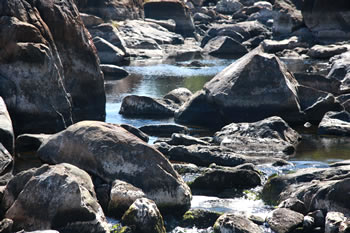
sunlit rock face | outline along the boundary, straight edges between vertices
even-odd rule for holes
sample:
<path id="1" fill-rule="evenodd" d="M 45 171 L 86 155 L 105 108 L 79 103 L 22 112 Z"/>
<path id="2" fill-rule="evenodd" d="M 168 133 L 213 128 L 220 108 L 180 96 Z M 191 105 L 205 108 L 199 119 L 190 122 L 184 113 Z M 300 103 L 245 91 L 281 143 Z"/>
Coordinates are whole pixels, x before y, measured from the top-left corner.
<path id="1" fill-rule="evenodd" d="M 79 120 L 86 119 L 103 120 L 105 116 L 105 95 L 103 81 L 103 76 L 100 69 L 96 51 L 90 36 L 80 18 L 78 10 L 72 0 L 56 1 L 38 1 L 6 0 L 0 2 L 0 94 L 6 103 L 14 125 L 16 133 L 29 132 L 56 132 Z"/>

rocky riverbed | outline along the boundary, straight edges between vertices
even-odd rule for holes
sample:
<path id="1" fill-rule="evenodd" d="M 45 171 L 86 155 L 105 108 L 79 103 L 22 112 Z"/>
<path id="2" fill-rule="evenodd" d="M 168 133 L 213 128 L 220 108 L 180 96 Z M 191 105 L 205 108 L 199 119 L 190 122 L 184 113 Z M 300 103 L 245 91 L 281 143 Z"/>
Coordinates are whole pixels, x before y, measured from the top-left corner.
<path id="1" fill-rule="evenodd" d="M 105 0 L 99 1 L 87 0 L 5 0 L 0 3 L 0 232 L 110 232 L 153 233 L 208 232 L 343 233 L 350 231 L 349 201 L 350 185 L 350 98 L 349 63 L 350 5 L 344 0 L 331 3 L 325 0 L 266 0 Z"/>

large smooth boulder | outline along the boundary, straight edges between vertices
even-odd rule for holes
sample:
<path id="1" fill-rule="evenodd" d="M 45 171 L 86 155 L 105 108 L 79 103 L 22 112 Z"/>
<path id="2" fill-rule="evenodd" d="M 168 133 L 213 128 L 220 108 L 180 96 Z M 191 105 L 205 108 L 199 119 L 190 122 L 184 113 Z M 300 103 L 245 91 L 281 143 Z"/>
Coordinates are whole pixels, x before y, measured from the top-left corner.
<path id="1" fill-rule="evenodd" d="M 344 111 L 340 112 L 327 112 L 320 123 L 318 127 L 318 134 L 323 135 L 327 135 L 346 136 L 350 136 L 350 113 L 346 112 L 347 111 Z"/>
<path id="2" fill-rule="evenodd" d="M 176 27 L 175 32 L 176 32 L 186 37 L 190 37 L 194 35 L 195 28 L 190 10 L 188 9 L 182 1 L 178 0 L 148 0 L 150 1 L 145 1 L 144 5 L 144 9 L 145 17 L 158 20 L 166 20 L 171 19 L 176 22 Z"/>
<path id="3" fill-rule="evenodd" d="M 36 169 L 31 169 L 16 175 L 8 184 L 5 190 L 3 199 L 1 203 L 1 208 L 5 217 L 13 220 L 13 230 L 18 231 L 23 229 L 27 231 L 51 229 L 57 230 L 61 232 L 93 232 L 100 233 L 109 232 L 106 219 L 96 198 L 93 184 L 89 175 L 81 169 L 69 164 L 61 164 L 51 166 L 45 165 Z"/>
<path id="4" fill-rule="evenodd" d="M 0 58 L 0 94 L 6 103 L 14 125 L 15 133 L 30 132 L 56 132 L 63 129 L 74 121 L 85 119 L 103 120 L 105 116 L 105 96 L 103 76 L 99 67 L 98 57 L 90 35 L 83 24 L 73 0 L 56 1 L 47 1 L 43 0 L 27 2 L 22 0 L 8 0 L 0 2 L 0 45 L 1 49 Z"/>
<path id="5" fill-rule="evenodd" d="M 75 0 L 80 12 L 88 13 L 94 15 L 98 16 L 106 20 L 113 20 L 120 21 L 128 19 L 137 19 L 143 17 L 143 11 L 142 6 L 143 0 L 104 0 L 100 1 L 90 0 Z"/>
<path id="6" fill-rule="evenodd" d="M 301 139 L 301 136 L 279 117 L 271 117 L 261 121 L 250 123 L 232 123 L 224 127 L 214 135 L 214 140 L 224 146 L 232 149 L 240 154 L 259 155 L 284 156 L 288 154 L 292 154 L 295 150 L 295 147 Z"/>
<path id="7" fill-rule="evenodd" d="M 306 26 L 312 31 L 315 36 L 321 39 L 332 40 L 336 39 L 337 40 L 347 40 L 349 37 L 350 13 L 350 6 L 348 0 L 339 0 L 330 4 L 329 0 L 310 0 L 304 2 L 302 13 Z"/>
<path id="8" fill-rule="evenodd" d="M 12 154 L 14 153 L 14 135 L 12 123 L 9 113 L 8 113 L 6 105 L 2 98 L 0 96 L 0 143 L 2 143 L 5 148 Z"/>
<path id="9" fill-rule="evenodd" d="M 125 53 L 120 49 L 104 39 L 100 37 L 94 37 L 93 41 L 97 49 L 99 58 L 100 58 L 100 62 L 104 64 L 120 64 L 124 59 Z"/>
<path id="10" fill-rule="evenodd" d="M 110 184 L 117 179 L 125 181 L 142 190 L 147 196 L 147 198 L 154 200 L 157 204 L 159 208 L 167 209 L 176 208 L 179 210 L 189 208 L 191 198 L 191 194 L 189 188 L 184 182 L 180 176 L 175 172 L 170 163 L 160 152 L 137 137 L 130 133 L 120 126 L 101 122 L 87 121 L 83 121 L 70 126 L 65 130 L 54 135 L 39 148 L 38 154 L 41 159 L 51 164 L 66 162 L 73 164 L 97 177 L 106 183 Z"/>
<path id="11" fill-rule="evenodd" d="M 301 169 L 293 173 L 279 176 L 271 177 L 264 186 L 262 193 L 263 200 L 273 204 L 277 204 L 290 198 L 296 198 L 305 204 L 306 212 L 314 211 L 319 209 L 327 212 L 330 211 L 336 211 L 348 214 L 350 207 L 348 200 L 350 192 L 350 166 L 340 166 L 329 168 L 313 168 Z"/>
<path id="12" fill-rule="evenodd" d="M 214 233 L 262 233 L 262 231 L 257 224 L 256 224 L 247 218 L 243 216 L 236 214 L 231 213 L 227 213 L 225 214 L 224 214 L 218 218 L 214 225 Z"/>
<path id="13" fill-rule="evenodd" d="M 146 198 L 139 198 L 131 205 L 122 218 L 122 223 L 130 227 L 134 232 L 145 233 L 166 233 L 166 228 L 165 230 L 163 219 L 154 201 L 150 200 Z"/>
<path id="14" fill-rule="evenodd" d="M 203 90 L 186 102 L 175 115 L 176 121 L 181 123 L 199 125 L 205 125 L 211 127 L 219 127 L 232 122 L 254 122 L 272 116 L 279 116 L 288 122 L 297 123 L 302 121 L 302 116 L 298 100 L 297 89 L 298 83 L 282 62 L 274 55 L 262 53 L 259 47 L 233 63 L 218 74 L 204 86 Z M 205 113 L 206 118 L 202 119 Z"/>

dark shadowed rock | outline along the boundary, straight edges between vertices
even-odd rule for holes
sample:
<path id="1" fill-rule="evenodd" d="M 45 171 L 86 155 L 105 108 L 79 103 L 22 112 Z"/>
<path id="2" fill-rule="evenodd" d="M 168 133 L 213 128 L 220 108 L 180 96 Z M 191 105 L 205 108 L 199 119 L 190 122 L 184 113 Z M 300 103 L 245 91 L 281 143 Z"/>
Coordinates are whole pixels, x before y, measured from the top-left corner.
<path id="1" fill-rule="evenodd" d="M 244 6 L 237 0 L 219 0 L 217 4 L 215 9 L 218 13 L 227 14 L 233 14 L 241 9 Z"/>
<path id="2" fill-rule="evenodd" d="M 56 132 L 63 129 L 74 121 L 88 119 L 105 120 L 105 96 L 103 78 L 99 65 L 95 47 L 79 15 L 77 8 L 72 0 L 58 1 L 52 1 L 48 2 L 44 0 L 26 3 L 21 0 L 1 1 L 0 10 L 1 21 L 0 26 L 0 38 L 2 50 L 0 58 L 0 94 L 5 100 L 13 122 L 16 133 L 31 132 Z"/>
<path id="3" fill-rule="evenodd" d="M 222 213 L 212 211 L 208 210 L 198 209 L 189 209 L 182 217 L 182 219 L 180 223 L 180 226 L 193 228 L 191 227 L 197 227 L 198 229 L 202 229 L 207 228 L 213 226 L 216 221 L 222 214 Z"/>
<path id="4" fill-rule="evenodd" d="M 8 113 L 6 105 L 4 101 L 0 95 L 0 142 L 7 150 L 9 152 L 14 155 L 14 135 L 12 123 L 9 113 Z"/>
<path id="5" fill-rule="evenodd" d="M 215 146 L 194 145 L 188 146 L 171 146 L 164 142 L 155 144 L 156 148 L 166 155 L 170 160 L 184 162 L 193 163 L 199 166 L 203 166 L 207 167 L 213 163 L 224 166 L 237 166 L 246 163 L 260 164 L 263 163 L 273 163 L 281 160 L 282 159 L 268 157 L 250 156 L 241 155 L 236 153 L 235 151 L 225 147 Z"/>
<path id="6" fill-rule="evenodd" d="M 190 204 L 191 194 L 189 189 L 182 179 L 173 169 L 169 161 L 158 151 L 121 127 L 117 125 L 91 121 L 84 121 L 75 124 L 63 131 L 54 135 L 39 148 L 38 155 L 42 160 L 52 164 L 68 162 L 77 166 L 104 182 L 110 184 L 117 179 L 125 181 L 140 189 L 151 199 L 155 201 L 160 208 L 167 209 L 175 208 L 180 211 L 188 208 Z"/>
<path id="7" fill-rule="evenodd" d="M 298 83 L 304 86 L 311 87 L 311 88 L 334 94 L 338 94 L 340 90 L 340 85 L 341 85 L 340 81 L 334 78 L 329 78 L 322 75 L 306 73 L 294 73 L 294 76 Z"/>
<path id="8" fill-rule="evenodd" d="M 302 214 L 306 214 L 306 211 L 305 204 L 300 200 L 295 197 L 291 197 L 281 202 L 278 206 L 280 208 L 286 208 L 297 212 Z"/>
<path id="9" fill-rule="evenodd" d="M 145 17 L 154 19 L 159 20 L 166 20 L 171 19 L 176 22 L 176 32 L 186 37 L 190 37 L 194 35 L 195 28 L 193 21 L 192 16 L 189 10 L 182 1 L 176 0 L 149 0 L 144 3 L 144 7 Z"/>
<path id="10" fill-rule="evenodd" d="M 205 84 L 203 91 L 196 95 L 196 94 L 185 104 L 180 109 L 175 116 L 176 121 L 187 124 L 205 125 L 213 127 L 219 127 L 232 122 L 254 122 L 272 116 L 279 116 L 288 122 L 296 123 L 302 121 L 302 115 L 300 111 L 297 94 L 297 89 L 298 83 L 282 62 L 276 56 L 260 52 L 260 49 L 256 49 L 236 61 L 214 77 L 212 80 Z M 201 118 L 205 115 L 207 120 Z M 204 113 L 209 111 L 209 115 Z M 214 122 L 209 122 L 212 118 Z M 202 110 L 203 106 L 207 109 Z"/>
<path id="11" fill-rule="evenodd" d="M 15 146 L 16 144 L 16 156 L 20 158 L 37 158 L 36 153 L 39 148 L 44 141 L 48 139 L 51 135 L 49 134 L 22 134 L 22 135 L 17 136 Z"/>
<path id="12" fill-rule="evenodd" d="M 298 94 L 300 106 L 302 110 L 306 113 L 306 117 L 307 121 L 312 122 L 318 124 L 322 119 L 326 112 L 331 111 L 342 111 L 343 109 L 340 103 L 336 101 L 335 97 L 331 94 L 308 87 L 302 86 L 298 86 Z"/>
<path id="13" fill-rule="evenodd" d="M 146 125 L 139 128 L 141 131 L 149 135 L 161 137 L 170 137 L 172 134 L 177 133 L 186 133 L 190 130 L 186 127 L 181 125 L 173 124 L 160 124 L 156 125 Z"/>
<path id="14" fill-rule="evenodd" d="M 349 49 L 345 46 L 339 45 L 316 45 L 312 47 L 311 47 L 307 55 L 313 58 L 320 59 L 326 59 L 345 52 Z"/>
<path id="15" fill-rule="evenodd" d="M 257 155 L 286 156 L 285 155 L 294 153 L 295 147 L 301 139 L 301 136 L 279 117 L 271 117 L 261 121 L 250 123 L 232 123 L 224 127 L 214 135 L 214 140 L 222 146 L 228 147 L 240 154 Z"/>
<path id="16" fill-rule="evenodd" d="M 326 211 L 338 211 L 344 213 L 348 213 L 350 206 L 348 202 L 346 201 L 348 197 L 350 186 L 350 166 L 340 166 L 333 168 L 327 168 L 323 169 L 319 168 L 311 168 L 298 170 L 294 173 L 270 178 L 263 188 L 262 195 L 263 200 L 273 203 L 278 203 L 292 197 L 296 197 L 305 204 L 306 212 L 320 209 Z"/>
<path id="17" fill-rule="evenodd" d="M 249 169 L 231 168 L 221 169 L 223 168 L 211 168 L 206 171 L 194 180 L 190 185 L 191 189 L 197 194 L 205 193 L 207 192 L 212 193 L 215 195 L 219 194 L 220 191 L 224 191 L 226 189 L 236 189 L 253 188 L 261 184 L 261 178 L 258 171 Z"/>
<path id="18" fill-rule="evenodd" d="M 350 13 L 349 15 L 350 6 L 348 0 L 339 0 L 331 4 L 326 0 L 311 0 L 309 1 L 304 1 L 304 4 L 302 12 L 305 24 L 313 33 L 317 37 L 321 39 L 332 40 L 341 40 L 348 39 L 349 37 Z M 324 13 L 327 12 L 327 14 Z"/>
<path id="19" fill-rule="evenodd" d="M 125 124 L 121 124 L 120 126 L 136 136 L 142 140 L 147 143 L 149 140 L 149 136 L 137 128 L 131 125 Z"/>
<path id="20" fill-rule="evenodd" d="M 304 216 L 301 214 L 292 210 L 284 208 L 278 208 L 271 213 L 271 216 L 267 217 L 267 222 L 271 228 L 273 230 L 277 233 L 286 233 L 293 232 L 297 227 L 302 225 L 303 223 Z"/>
<path id="21" fill-rule="evenodd" d="M 172 101 L 168 99 L 157 99 L 145 96 L 130 95 L 125 97 L 124 96 L 120 110 L 120 114 L 127 116 L 150 117 L 162 118 L 166 118 L 174 116 L 175 111 L 180 107 Z"/>
<path id="22" fill-rule="evenodd" d="M 214 232 L 217 233 L 262 233 L 262 231 L 257 224 L 256 224 L 247 218 L 243 217 L 243 216 L 231 213 L 228 213 L 224 214 L 218 218 L 214 225 Z"/>
<path id="23" fill-rule="evenodd" d="M 327 77 L 332 79 L 336 79 L 340 81 L 341 82 L 340 91 L 345 93 L 350 91 L 350 52 L 346 52 L 331 59 L 332 64 L 331 65 L 331 69 Z"/>
<path id="24" fill-rule="evenodd" d="M 113 216 L 117 218 L 120 218 L 125 212 L 136 200 L 136 199 L 146 197 L 146 196 L 142 190 L 126 182 L 119 180 L 115 180 L 112 184 L 112 186 L 110 194 L 110 200 L 108 204 L 108 213 Z"/>
<path id="25" fill-rule="evenodd" d="M 134 202 L 122 217 L 122 222 L 123 224 L 131 227 L 135 232 L 144 233 L 166 233 L 164 225 L 163 219 L 154 201 L 150 200 L 146 198 L 139 198 Z"/>
<path id="26" fill-rule="evenodd" d="M 318 129 L 318 134 L 323 135 L 329 135 L 346 136 L 350 136 L 350 113 L 344 111 L 342 112 L 327 112 L 320 123 Z"/>
<path id="27" fill-rule="evenodd" d="M 227 36 L 217 36 L 208 41 L 208 42 L 203 49 L 204 52 L 214 56 L 232 56 L 237 55 L 235 56 L 246 54 L 248 51 L 241 43 Z"/>
<path id="28" fill-rule="evenodd" d="M 119 80 L 127 77 L 128 75 L 129 77 L 129 72 L 128 72 L 124 69 L 118 66 L 109 64 L 101 64 L 100 66 L 102 71 L 104 74 L 105 80 Z"/>
<path id="29" fill-rule="evenodd" d="M 137 19 L 143 16 L 143 11 L 142 6 L 143 0 L 103 0 L 99 1 L 91 0 L 75 0 L 80 12 L 88 13 L 94 15 L 98 16 L 106 20 L 116 20 Z"/>
<path id="30" fill-rule="evenodd" d="M 97 49 L 98 55 L 100 59 L 101 63 L 108 64 L 120 64 L 124 59 L 125 54 L 121 49 L 102 38 L 97 36 L 98 37 L 94 37 L 93 41 Z"/>
<path id="31" fill-rule="evenodd" d="M 303 26 L 303 19 L 302 14 L 300 10 L 296 9 L 296 7 L 293 3 L 288 0 L 277 0 L 279 1 L 275 1 L 273 8 L 277 13 L 275 14 L 273 26 L 273 32 L 278 35 L 285 34 L 289 34 L 295 31 Z"/>
<path id="32" fill-rule="evenodd" d="M 108 232 L 108 228 L 106 220 L 101 208 L 96 198 L 93 184 L 89 175 L 82 170 L 69 164 L 61 164 L 52 166 L 45 165 L 37 169 L 30 169 L 15 176 L 7 186 L 5 190 L 4 197 L 1 203 L 1 207 L 6 217 L 12 219 L 14 223 L 13 230 L 16 231 L 23 229 L 27 231 L 37 230 L 52 229 L 64 232 Z"/>

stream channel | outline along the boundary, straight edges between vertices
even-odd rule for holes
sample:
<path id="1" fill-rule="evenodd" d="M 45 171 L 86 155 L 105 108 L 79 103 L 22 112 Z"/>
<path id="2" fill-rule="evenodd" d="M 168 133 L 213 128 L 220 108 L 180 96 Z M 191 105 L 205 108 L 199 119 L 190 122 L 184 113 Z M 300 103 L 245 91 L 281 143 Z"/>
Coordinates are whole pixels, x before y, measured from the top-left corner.
<path id="1" fill-rule="evenodd" d="M 120 124 L 124 123 L 139 127 L 149 124 L 161 124 L 174 123 L 174 118 L 157 120 L 134 118 L 126 118 L 119 114 L 119 111 L 123 97 L 131 94 L 155 97 L 162 97 L 170 91 L 180 87 L 185 87 L 194 92 L 201 89 L 205 83 L 230 64 L 235 60 L 229 59 L 221 59 L 211 58 L 198 60 L 201 64 L 201 67 L 192 67 L 191 65 L 194 60 L 188 61 L 175 61 L 146 63 L 138 62 L 132 62 L 130 65 L 123 67 L 131 73 L 127 78 L 115 81 L 106 81 L 105 85 L 107 94 L 106 117 L 106 122 Z M 289 159 L 293 166 L 290 165 L 276 168 L 266 164 L 257 167 L 264 173 L 265 181 L 271 174 L 277 174 L 288 173 L 298 169 L 309 167 L 318 167 L 322 168 L 327 167 L 329 163 L 347 159 L 350 153 L 350 144 L 347 138 L 333 138 L 316 136 L 316 128 L 311 128 L 311 130 L 295 129 L 301 134 L 303 138 L 297 149 L 296 154 Z M 239 198 L 221 198 L 210 196 L 200 196 L 194 195 L 191 204 L 191 208 L 197 208 L 223 212 L 240 212 L 244 214 L 257 216 L 264 219 L 273 208 L 267 205 L 255 195 L 263 188 L 260 187 L 244 194 Z M 189 232 L 187 233 L 202 232 L 200 233 L 212 232 L 212 229 L 199 230 L 195 228 L 189 229 L 185 229 L 178 227 L 171 231 L 172 233 Z M 266 226 L 262 226 L 265 232 L 273 232 Z M 149 144 L 153 144 L 156 138 L 151 136 Z M 191 181 L 191 176 L 184 176 L 185 181 Z"/>

